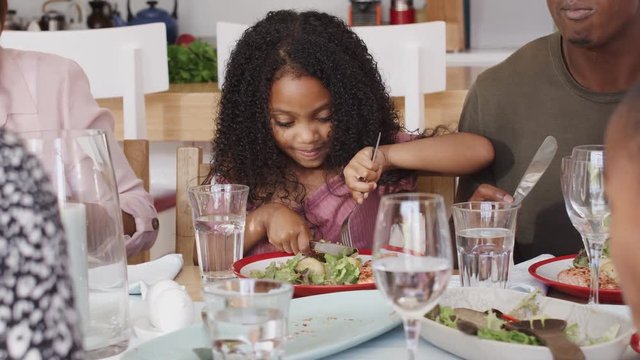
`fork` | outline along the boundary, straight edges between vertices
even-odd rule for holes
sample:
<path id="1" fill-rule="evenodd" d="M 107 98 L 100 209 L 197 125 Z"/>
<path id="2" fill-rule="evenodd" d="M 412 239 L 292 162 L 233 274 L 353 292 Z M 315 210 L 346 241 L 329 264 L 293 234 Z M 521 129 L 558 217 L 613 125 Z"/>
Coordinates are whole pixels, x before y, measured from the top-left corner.
<path id="1" fill-rule="evenodd" d="M 349 214 L 345 219 L 342 224 L 340 230 L 340 241 L 344 246 L 353 247 L 353 243 L 350 231 L 350 219 L 355 210 L 358 206 L 357 202 L 356 204 Z M 374 161 L 376 157 L 381 136 L 381 132 L 379 132 L 375 146 L 372 154 L 371 161 Z M 362 179 L 363 182 L 366 179 Z"/>

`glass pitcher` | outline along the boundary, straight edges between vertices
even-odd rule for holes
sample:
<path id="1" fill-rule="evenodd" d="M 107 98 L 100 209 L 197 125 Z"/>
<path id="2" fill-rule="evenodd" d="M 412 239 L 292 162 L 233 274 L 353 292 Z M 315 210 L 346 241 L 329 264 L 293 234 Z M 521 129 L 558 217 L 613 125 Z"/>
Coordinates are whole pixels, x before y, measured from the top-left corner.
<path id="1" fill-rule="evenodd" d="M 74 288 L 75 305 L 80 315 L 84 346 L 89 358 L 100 358 L 114 355 L 125 350 L 128 346 L 130 333 L 128 306 L 128 295 L 125 242 L 117 187 L 105 133 L 101 130 L 53 130 L 21 133 L 26 147 L 39 157 L 52 182 L 54 191 L 57 195 L 62 220 L 68 243 L 71 276 Z"/>

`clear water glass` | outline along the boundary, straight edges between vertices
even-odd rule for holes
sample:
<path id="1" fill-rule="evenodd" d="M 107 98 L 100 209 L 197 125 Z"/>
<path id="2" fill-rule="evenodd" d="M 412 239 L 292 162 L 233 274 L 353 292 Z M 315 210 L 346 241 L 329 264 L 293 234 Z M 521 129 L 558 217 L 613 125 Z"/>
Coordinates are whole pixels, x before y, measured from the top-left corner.
<path id="1" fill-rule="evenodd" d="M 188 190 L 192 211 L 192 217 L 196 240 L 196 248 L 199 267 L 203 282 L 215 281 L 234 277 L 232 266 L 234 262 L 241 259 L 243 255 L 245 221 L 246 217 L 246 210 L 249 187 L 244 185 L 230 184 L 216 184 L 191 187 Z"/>
<path id="2" fill-rule="evenodd" d="M 378 289 L 403 319 L 409 359 L 415 359 L 419 340 L 420 326 L 423 316 L 436 305 L 439 298 L 446 289 L 451 273 L 453 263 L 450 232 L 443 199 L 441 195 L 420 193 L 402 193 L 382 196 L 376 220 L 373 254 L 373 266 L 375 281 Z"/>
<path id="3" fill-rule="evenodd" d="M 581 235 L 585 245 L 589 259 L 591 276 L 589 304 L 599 304 L 599 275 L 600 261 L 605 241 L 609 238 L 609 229 L 611 212 L 605 195 L 604 176 L 604 152 L 598 151 L 589 155 L 588 160 L 580 158 L 565 157 L 562 159 L 561 178 L 562 188 L 566 210 L 572 223 Z"/>
<path id="4" fill-rule="evenodd" d="M 514 237 L 517 220 L 517 214 L 520 206 L 504 202 L 466 202 L 454 204 L 452 210 L 455 230 L 458 261 L 462 286 L 474 286 L 506 288 L 513 257 Z"/>
<path id="5" fill-rule="evenodd" d="M 71 276 L 73 285 L 75 306 L 80 316 L 84 347 L 90 359 L 107 357 L 120 353 L 128 347 L 130 334 L 125 240 L 123 234 L 122 215 L 119 203 L 119 197 L 106 135 L 102 130 L 53 130 L 21 133 L 26 147 L 40 158 L 58 197 L 61 218 L 68 244 Z"/>
<path id="6" fill-rule="evenodd" d="M 208 283 L 203 285 L 203 293 L 206 305 L 206 321 L 212 344 L 213 358 L 230 360 L 237 359 L 280 359 L 284 354 L 284 347 L 288 332 L 288 320 L 289 306 L 293 293 L 293 286 L 288 283 L 261 279 L 235 278 Z"/>

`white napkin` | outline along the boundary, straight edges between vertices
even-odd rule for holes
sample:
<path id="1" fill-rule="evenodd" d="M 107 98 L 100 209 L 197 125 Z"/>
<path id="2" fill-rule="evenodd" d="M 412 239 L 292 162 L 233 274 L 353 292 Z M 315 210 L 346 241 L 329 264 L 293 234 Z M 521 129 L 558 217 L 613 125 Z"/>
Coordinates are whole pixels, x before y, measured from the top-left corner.
<path id="1" fill-rule="evenodd" d="M 168 254 L 158 259 L 140 264 L 127 266 L 127 271 L 129 287 L 129 294 L 141 294 L 141 284 L 152 285 L 162 280 L 171 280 L 175 278 L 182 268 L 183 264 L 182 254 Z"/>
<path id="2" fill-rule="evenodd" d="M 548 290 L 546 285 L 539 281 L 529 274 L 528 270 L 530 266 L 537 262 L 554 257 L 550 254 L 543 254 L 536 257 L 518 264 L 513 267 L 513 270 L 510 275 L 508 288 L 525 292 L 532 292 L 539 289 L 545 296 Z"/>
<path id="3" fill-rule="evenodd" d="M 547 254 L 543 254 L 536 257 L 516 265 L 512 267 L 512 270 L 509 275 L 509 281 L 507 288 L 529 293 L 538 290 L 545 294 L 547 293 L 547 286 L 536 279 L 529 274 L 528 269 L 534 263 L 553 257 L 553 255 Z M 449 287 L 461 287 L 460 277 L 459 275 L 452 275 L 449 282 Z"/>

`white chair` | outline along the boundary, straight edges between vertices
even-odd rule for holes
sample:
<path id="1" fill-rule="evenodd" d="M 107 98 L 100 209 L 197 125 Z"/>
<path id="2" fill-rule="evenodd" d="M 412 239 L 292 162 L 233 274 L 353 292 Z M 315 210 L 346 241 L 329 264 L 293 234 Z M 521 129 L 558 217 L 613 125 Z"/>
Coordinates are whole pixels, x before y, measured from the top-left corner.
<path id="1" fill-rule="evenodd" d="M 92 93 L 96 99 L 118 97 L 123 97 L 124 139 L 146 139 L 146 127 L 144 94 L 164 91 L 169 89 L 166 36 L 165 24 L 161 23 L 154 24 L 102 29 L 34 32 L 16 31 L 4 31 L 0 37 L 0 45 L 6 48 L 10 48 L 56 54 L 73 60 L 79 64 L 88 76 Z"/>
<path id="2" fill-rule="evenodd" d="M 424 109 L 424 94 L 444 91 L 446 87 L 446 46 L 445 23 L 440 21 L 401 25 L 353 27 L 353 31 L 364 41 L 375 60 L 391 96 L 404 97 L 405 107 L 404 125 L 409 130 L 424 129 L 426 123 Z M 224 76 L 225 67 L 231 51 L 242 34 L 247 29 L 247 25 L 217 22 L 218 85 L 222 87 Z"/>

